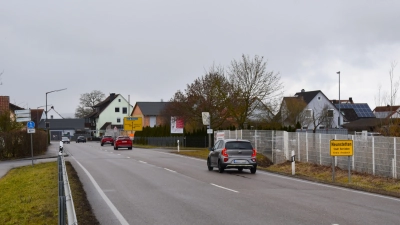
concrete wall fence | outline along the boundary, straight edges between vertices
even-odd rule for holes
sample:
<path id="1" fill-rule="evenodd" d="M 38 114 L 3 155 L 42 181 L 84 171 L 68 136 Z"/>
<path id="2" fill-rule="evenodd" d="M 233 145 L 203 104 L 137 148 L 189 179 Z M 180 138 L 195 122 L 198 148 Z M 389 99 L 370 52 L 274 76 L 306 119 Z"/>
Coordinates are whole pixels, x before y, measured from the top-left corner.
<path id="1" fill-rule="evenodd" d="M 330 156 L 330 140 L 353 140 L 353 156 L 350 156 L 350 162 L 351 170 L 353 171 L 397 179 L 400 172 L 400 137 L 394 137 L 373 136 L 361 135 L 329 134 L 315 133 L 256 130 L 236 130 L 234 131 L 225 130 L 214 132 L 214 139 L 222 138 L 226 139 L 230 138 L 235 139 L 245 139 L 250 140 L 253 146 L 260 153 L 270 158 L 276 165 L 290 160 L 292 151 L 294 151 L 296 156 L 296 161 L 305 162 L 328 166 L 332 166 L 332 156 Z M 335 156 L 334 159 L 335 166 L 345 170 L 348 168 L 348 156 Z"/>

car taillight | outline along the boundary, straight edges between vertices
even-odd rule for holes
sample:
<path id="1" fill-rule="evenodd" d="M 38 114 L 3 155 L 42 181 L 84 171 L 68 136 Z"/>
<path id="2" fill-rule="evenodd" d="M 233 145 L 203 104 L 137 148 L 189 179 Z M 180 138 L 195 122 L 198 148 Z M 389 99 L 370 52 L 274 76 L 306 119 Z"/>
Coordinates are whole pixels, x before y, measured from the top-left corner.
<path id="1" fill-rule="evenodd" d="M 224 157 L 228 157 L 227 151 L 226 148 L 224 148 L 221 153 Z"/>
<path id="2" fill-rule="evenodd" d="M 256 152 L 257 154 L 256 149 L 253 149 L 252 155 L 251 156 L 252 158 L 256 158 Z"/>

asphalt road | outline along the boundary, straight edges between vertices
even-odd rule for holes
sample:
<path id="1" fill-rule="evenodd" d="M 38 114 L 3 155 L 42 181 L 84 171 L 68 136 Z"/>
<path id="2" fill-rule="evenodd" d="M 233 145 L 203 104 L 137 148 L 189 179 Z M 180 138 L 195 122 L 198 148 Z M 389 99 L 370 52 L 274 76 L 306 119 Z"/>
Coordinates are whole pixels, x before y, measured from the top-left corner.
<path id="1" fill-rule="evenodd" d="M 358 224 L 400 224 L 400 199 L 383 196 L 300 180 L 260 171 L 253 175 L 247 170 L 241 173 L 234 170 L 227 170 L 222 174 L 218 173 L 216 169 L 210 173 L 207 169 L 205 160 L 196 159 L 173 154 L 161 149 L 153 149 L 113 150 L 113 146 L 101 146 L 96 142 L 80 143 L 73 143 L 64 145 L 65 151 L 70 155 L 65 159 L 70 161 L 78 173 L 96 216 L 101 224 L 275 224 L 282 224 L 286 225 L 295 224 L 338 224 L 342 225 L 349 224 L 353 225 Z"/>

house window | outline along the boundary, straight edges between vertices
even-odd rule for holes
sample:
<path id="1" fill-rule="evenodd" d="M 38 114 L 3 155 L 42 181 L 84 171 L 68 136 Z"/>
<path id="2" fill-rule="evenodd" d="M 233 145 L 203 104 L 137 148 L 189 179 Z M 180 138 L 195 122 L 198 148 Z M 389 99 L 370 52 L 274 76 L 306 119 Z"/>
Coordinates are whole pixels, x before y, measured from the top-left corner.
<path id="1" fill-rule="evenodd" d="M 313 110 L 311 109 L 306 109 L 305 114 L 306 118 L 312 118 L 313 114 Z"/>
<path id="2" fill-rule="evenodd" d="M 121 122 L 121 118 L 117 118 L 117 123 L 120 123 Z"/>
<path id="3" fill-rule="evenodd" d="M 333 118 L 333 116 L 334 112 L 333 114 L 334 110 L 332 109 L 328 109 L 327 113 L 327 117 L 329 118 Z"/>
<path id="4" fill-rule="evenodd" d="M 318 100 L 321 100 L 321 97 L 318 97 Z"/>
<path id="5" fill-rule="evenodd" d="M 121 99 L 118 99 L 118 102 L 121 102 Z"/>
<path id="6" fill-rule="evenodd" d="M 325 129 L 325 126 L 319 126 L 319 129 Z"/>
<path id="7" fill-rule="evenodd" d="M 125 114 L 127 114 L 127 107 L 123 107 L 122 109 L 122 113 Z"/>
<path id="8" fill-rule="evenodd" d="M 119 107 L 115 107 L 115 112 L 120 112 L 120 108 Z"/>

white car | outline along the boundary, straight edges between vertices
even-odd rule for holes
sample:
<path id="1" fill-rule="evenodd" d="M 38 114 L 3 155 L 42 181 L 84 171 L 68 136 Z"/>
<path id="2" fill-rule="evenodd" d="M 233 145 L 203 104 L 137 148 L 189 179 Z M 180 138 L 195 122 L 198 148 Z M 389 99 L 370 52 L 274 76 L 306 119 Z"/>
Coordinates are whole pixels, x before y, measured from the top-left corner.
<path id="1" fill-rule="evenodd" d="M 65 145 L 65 143 L 70 144 L 70 139 L 67 137 L 62 137 L 62 141 Z"/>

